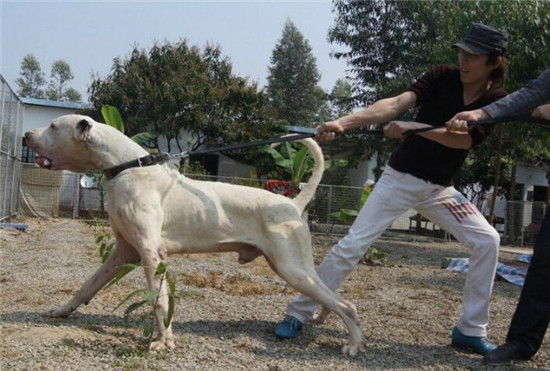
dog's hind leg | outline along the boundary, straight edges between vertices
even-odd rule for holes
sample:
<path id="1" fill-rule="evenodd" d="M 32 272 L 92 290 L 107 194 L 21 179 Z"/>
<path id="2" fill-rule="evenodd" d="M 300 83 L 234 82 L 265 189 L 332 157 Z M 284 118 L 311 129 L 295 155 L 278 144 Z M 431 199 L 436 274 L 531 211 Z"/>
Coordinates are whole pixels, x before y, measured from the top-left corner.
<path id="1" fill-rule="evenodd" d="M 284 257 L 280 256 L 276 259 L 270 259 L 275 266 L 278 273 L 291 286 L 303 294 L 316 301 L 324 307 L 340 316 L 347 326 L 350 338 L 348 344 L 342 348 L 342 353 L 354 356 L 365 350 L 364 348 L 362 332 L 356 310 L 355 305 L 350 302 L 342 300 L 323 283 L 314 270 L 313 258 L 309 258 L 305 262 L 303 257 L 284 254 Z M 287 248 L 287 252 L 292 250 L 292 248 Z"/>
<path id="2" fill-rule="evenodd" d="M 95 295 L 99 291 L 119 273 L 124 263 L 136 263 L 140 261 L 140 257 L 137 251 L 121 237 L 117 235 L 117 242 L 115 247 L 110 255 L 100 268 L 96 271 L 94 275 L 87 280 L 73 297 L 65 304 L 59 307 L 50 309 L 45 315 L 52 317 L 66 317 L 76 310 L 80 305 L 88 303 Z"/>

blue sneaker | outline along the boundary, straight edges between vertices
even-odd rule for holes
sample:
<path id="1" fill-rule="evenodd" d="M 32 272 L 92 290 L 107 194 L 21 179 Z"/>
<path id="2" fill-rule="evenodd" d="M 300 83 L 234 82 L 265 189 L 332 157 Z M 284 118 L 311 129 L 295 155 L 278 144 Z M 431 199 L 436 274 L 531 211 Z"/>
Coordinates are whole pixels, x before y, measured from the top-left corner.
<path id="1" fill-rule="evenodd" d="M 452 340 L 451 345 L 455 347 L 472 351 L 479 354 L 485 355 L 498 347 L 494 344 L 490 343 L 486 337 L 467 336 L 461 333 L 461 331 L 456 327 L 454 327 L 452 333 Z"/>
<path id="2" fill-rule="evenodd" d="M 303 323 L 296 318 L 287 314 L 282 321 L 276 326 L 275 331 L 276 336 L 282 339 L 292 339 L 296 337 L 298 332 L 302 329 Z"/>

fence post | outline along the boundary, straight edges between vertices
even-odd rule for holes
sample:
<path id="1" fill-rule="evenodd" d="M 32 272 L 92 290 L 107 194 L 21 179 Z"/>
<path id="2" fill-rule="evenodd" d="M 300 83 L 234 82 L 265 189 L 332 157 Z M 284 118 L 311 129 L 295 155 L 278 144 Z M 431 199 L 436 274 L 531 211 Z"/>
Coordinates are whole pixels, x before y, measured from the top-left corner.
<path id="1" fill-rule="evenodd" d="M 74 186 L 75 191 L 74 198 L 73 215 L 73 219 L 77 219 L 79 216 L 79 210 L 80 190 L 80 180 L 81 176 L 80 175 L 75 173 L 74 175 L 75 183 L 75 188 Z"/>
<path id="2" fill-rule="evenodd" d="M 328 199 L 327 214 L 326 222 L 327 224 L 331 221 L 330 217 L 332 206 L 332 200 L 333 186 L 331 185 L 329 185 Z"/>

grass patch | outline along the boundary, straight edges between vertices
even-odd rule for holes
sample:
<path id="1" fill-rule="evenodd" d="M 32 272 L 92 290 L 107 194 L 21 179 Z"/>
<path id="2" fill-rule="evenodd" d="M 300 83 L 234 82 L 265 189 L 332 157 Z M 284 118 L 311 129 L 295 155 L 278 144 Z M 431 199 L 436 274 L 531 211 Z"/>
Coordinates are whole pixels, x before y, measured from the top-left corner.
<path id="1" fill-rule="evenodd" d="M 202 274 L 195 272 L 187 275 L 183 274 L 183 282 L 187 285 L 202 288 L 212 288 L 232 295 L 241 296 L 246 296 L 272 294 L 281 292 L 282 288 L 277 285 L 266 283 L 261 283 L 253 281 L 250 277 L 239 273 L 226 277 L 219 271 L 211 271 L 206 274 Z"/>

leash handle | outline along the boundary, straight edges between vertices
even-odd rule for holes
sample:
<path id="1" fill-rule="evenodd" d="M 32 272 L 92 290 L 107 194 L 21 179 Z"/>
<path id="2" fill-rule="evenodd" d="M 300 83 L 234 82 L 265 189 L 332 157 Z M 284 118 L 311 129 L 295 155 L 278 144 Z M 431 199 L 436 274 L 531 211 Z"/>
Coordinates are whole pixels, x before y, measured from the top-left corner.
<path id="1" fill-rule="evenodd" d="M 189 157 L 193 155 L 200 155 L 232 150 L 246 148 L 268 144 L 277 143 L 300 140 L 301 139 L 311 138 L 315 136 L 315 133 L 308 133 L 304 134 L 297 134 L 289 135 L 282 137 L 276 137 L 245 143 L 240 143 L 228 146 L 209 149 L 204 150 L 200 151 L 184 152 L 177 156 L 184 159 Z"/>

